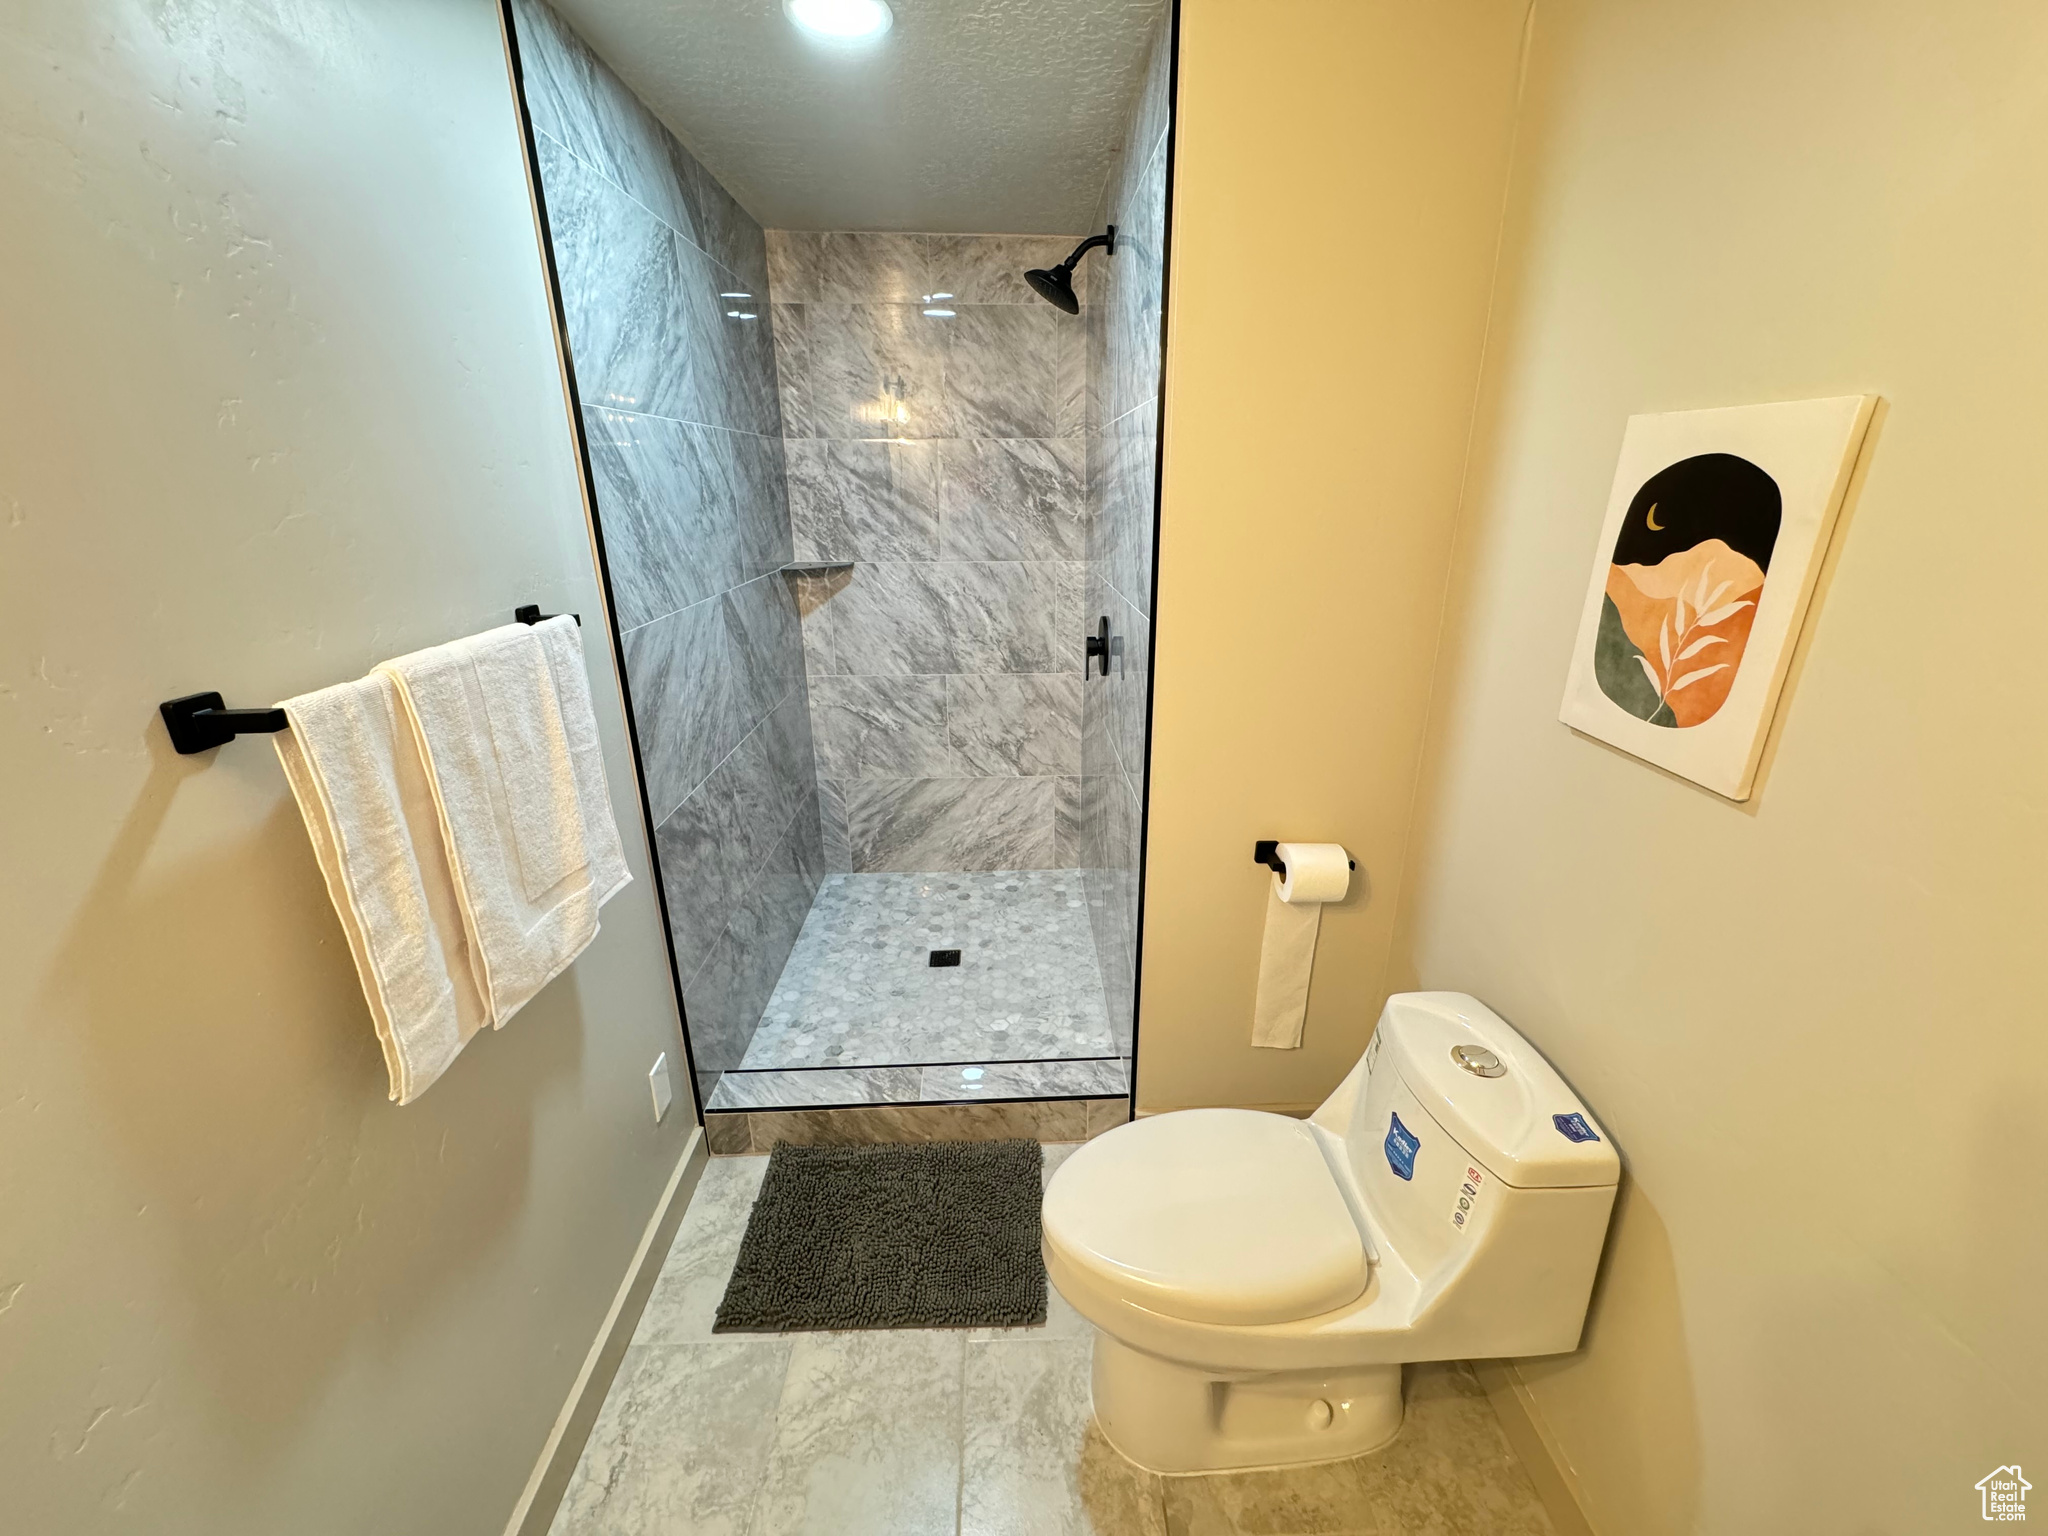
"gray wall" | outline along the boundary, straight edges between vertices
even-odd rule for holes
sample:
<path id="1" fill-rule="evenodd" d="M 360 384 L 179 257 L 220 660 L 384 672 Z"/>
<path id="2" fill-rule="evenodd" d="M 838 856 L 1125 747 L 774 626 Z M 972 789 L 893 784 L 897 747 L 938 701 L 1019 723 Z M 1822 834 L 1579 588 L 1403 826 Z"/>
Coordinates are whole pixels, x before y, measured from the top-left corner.
<path id="1" fill-rule="evenodd" d="M 520 0 L 517 10 L 523 67 L 620 629 L 693 1048 L 701 1080 L 739 1064 L 824 871 L 801 634 L 791 580 L 780 569 L 792 556 L 762 231 L 540 0 Z"/>
<path id="2" fill-rule="evenodd" d="M 1096 253 L 1091 300 L 1083 309 L 1087 324 L 1086 466 L 1087 470 L 1086 618 L 1109 617 L 1112 636 L 1111 675 L 1089 677 L 1084 691 L 1080 839 L 1088 879 L 1090 911 L 1115 1035 L 1127 1054 L 1132 1030 L 1152 606 L 1170 76 L 1170 21 L 1161 21 L 1115 177 L 1105 192 L 1097 223 L 1118 226 L 1117 249 L 1106 262 Z"/>
<path id="3" fill-rule="evenodd" d="M 1082 571 L 1085 537 L 1083 422 L 1084 325 L 1031 295 L 1020 271 L 1059 261 L 1072 238 L 769 232 L 768 242 L 796 559 L 851 565 L 804 579 L 799 592 L 829 858 L 837 869 L 947 871 L 1072 867 L 1080 861 L 1073 821 L 1080 775 Z"/>
<path id="4" fill-rule="evenodd" d="M 19 1536 L 496 1536 L 503 1528 L 693 1127 L 685 1101 L 654 1123 L 646 1074 L 681 1045 L 610 646 L 594 621 L 583 637 L 612 797 L 633 875 L 591 947 L 501 1032 L 484 1032 L 417 1104 L 393 1106 L 371 1018 L 299 814 L 268 742 L 248 738 L 192 758 L 172 753 L 156 702 L 203 688 L 251 706 L 354 677 L 395 654 L 505 622 L 522 601 L 596 617 L 601 609 L 497 13 L 491 0 L 267 0 L 262 4 L 163 6 L 136 0 L 9 0 L 0 55 L 0 490 L 0 1338 L 0 1527 Z"/>

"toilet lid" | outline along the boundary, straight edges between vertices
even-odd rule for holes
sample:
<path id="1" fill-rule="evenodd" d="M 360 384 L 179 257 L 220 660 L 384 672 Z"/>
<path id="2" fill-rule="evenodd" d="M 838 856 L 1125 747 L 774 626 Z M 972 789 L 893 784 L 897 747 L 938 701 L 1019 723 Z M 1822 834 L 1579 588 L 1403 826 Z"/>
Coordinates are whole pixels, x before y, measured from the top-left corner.
<path id="1" fill-rule="evenodd" d="M 1206 1109 L 1170 1113 L 1126 1124 L 1081 1147 L 1058 1169 L 1048 1187 L 1043 1206 L 1043 1239 L 1061 1260 L 1085 1270 L 1095 1282 L 1148 1310 L 1193 1321 L 1257 1324 L 1311 1317 L 1357 1298 L 1368 1282 L 1370 1266 L 1357 1228 L 1308 1125 L 1282 1116 L 1242 1110 Z"/>

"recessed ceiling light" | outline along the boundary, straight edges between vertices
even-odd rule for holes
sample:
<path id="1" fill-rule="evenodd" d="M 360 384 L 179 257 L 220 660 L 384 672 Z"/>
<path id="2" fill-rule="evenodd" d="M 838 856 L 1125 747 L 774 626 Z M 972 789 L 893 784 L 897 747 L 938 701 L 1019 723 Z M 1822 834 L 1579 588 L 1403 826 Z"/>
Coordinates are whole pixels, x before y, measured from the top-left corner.
<path id="1" fill-rule="evenodd" d="M 878 38 L 889 30 L 893 22 L 893 14 L 886 0 L 784 0 L 785 13 L 800 30 L 817 37 L 837 41 L 858 41 Z"/>

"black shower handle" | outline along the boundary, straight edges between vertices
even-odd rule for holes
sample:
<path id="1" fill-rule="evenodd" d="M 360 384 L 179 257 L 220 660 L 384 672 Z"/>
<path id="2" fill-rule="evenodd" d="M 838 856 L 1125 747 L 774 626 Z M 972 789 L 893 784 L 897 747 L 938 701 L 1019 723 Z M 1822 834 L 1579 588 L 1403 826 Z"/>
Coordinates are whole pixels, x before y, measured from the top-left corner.
<path id="1" fill-rule="evenodd" d="M 1103 615 L 1099 621 L 1097 633 L 1086 637 L 1086 661 L 1084 665 L 1084 675 L 1088 668 L 1088 664 L 1100 657 L 1101 676 L 1107 677 L 1110 673 L 1110 619 Z"/>

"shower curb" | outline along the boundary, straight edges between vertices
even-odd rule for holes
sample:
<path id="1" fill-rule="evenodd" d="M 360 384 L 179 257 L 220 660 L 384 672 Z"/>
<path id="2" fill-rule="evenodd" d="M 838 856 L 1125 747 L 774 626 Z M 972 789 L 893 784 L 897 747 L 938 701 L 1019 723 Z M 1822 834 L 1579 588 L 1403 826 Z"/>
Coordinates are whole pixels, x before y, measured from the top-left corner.
<path id="1" fill-rule="evenodd" d="M 864 1106 L 843 1108 L 714 1112 L 703 1115 L 707 1145 L 712 1156 L 760 1155 L 771 1151 L 778 1143 L 809 1146 L 942 1141 L 978 1141 L 1020 1138 L 1054 1143 L 1085 1141 L 1130 1119 L 1130 1099 L 1120 1096 L 1109 1098 L 1074 1098 L 999 1102 Z"/>

